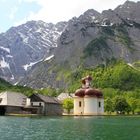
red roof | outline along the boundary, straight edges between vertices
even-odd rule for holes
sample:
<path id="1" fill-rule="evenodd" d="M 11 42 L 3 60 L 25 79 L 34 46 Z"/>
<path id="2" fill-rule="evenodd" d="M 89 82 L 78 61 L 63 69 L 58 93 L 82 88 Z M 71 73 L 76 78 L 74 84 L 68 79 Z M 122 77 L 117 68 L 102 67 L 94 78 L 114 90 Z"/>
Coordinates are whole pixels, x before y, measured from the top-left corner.
<path id="1" fill-rule="evenodd" d="M 89 76 L 87 76 L 83 78 L 82 79 L 82 83 L 83 85 L 81 89 L 76 90 L 75 95 L 75 96 L 84 97 L 85 95 L 89 96 L 93 96 L 99 98 L 103 97 L 103 95 L 101 91 L 97 89 L 90 88 L 90 82 L 92 81 L 92 77 L 88 75 Z"/>
<path id="2" fill-rule="evenodd" d="M 85 89 L 78 89 L 77 91 L 76 89 L 75 96 L 77 96 L 81 97 L 85 96 Z"/>
<path id="3" fill-rule="evenodd" d="M 92 77 L 90 76 L 85 77 L 90 81 L 92 81 Z"/>
<path id="4" fill-rule="evenodd" d="M 85 90 L 85 95 L 91 96 L 95 96 L 99 98 L 102 97 L 103 97 L 103 95 L 101 91 L 97 89 L 90 88 Z"/>
<path id="5" fill-rule="evenodd" d="M 104 97 L 103 96 L 103 95 L 101 91 L 97 89 L 89 88 L 87 89 L 80 89 L 76 90 L 75 95 L 75 96 L 84 97 L 85 95 L 90 96 L 94 96 L 98 98 Z"/>

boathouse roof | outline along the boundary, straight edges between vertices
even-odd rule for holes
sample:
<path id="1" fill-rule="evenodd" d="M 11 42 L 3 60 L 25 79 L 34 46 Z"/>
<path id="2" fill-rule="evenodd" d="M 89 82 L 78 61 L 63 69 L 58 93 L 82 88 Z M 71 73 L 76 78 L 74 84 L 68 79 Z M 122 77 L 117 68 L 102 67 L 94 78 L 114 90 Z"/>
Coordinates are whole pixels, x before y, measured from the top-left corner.
<path id="1" fill-rule="evenodd" d="M 23 94 L 18 92 L 4 91 L 6 92 L 1 92 L 0 94 L 0 98 L 1 100 L 0 105 L 9 106 L 18 106 L 22 107 L 26 105 L 26 102 L 27 96 L 26 96 Z"/>
<path id="2" fill-rule="evenodd" d="M 47 103 L 60 104 L 60 101 L 55 97 L 48 96 L 46 95 L 38 94 L 34 94 L 29 97 L 31 100 L 31 102 L 36 101 L 41 101 Z"/>

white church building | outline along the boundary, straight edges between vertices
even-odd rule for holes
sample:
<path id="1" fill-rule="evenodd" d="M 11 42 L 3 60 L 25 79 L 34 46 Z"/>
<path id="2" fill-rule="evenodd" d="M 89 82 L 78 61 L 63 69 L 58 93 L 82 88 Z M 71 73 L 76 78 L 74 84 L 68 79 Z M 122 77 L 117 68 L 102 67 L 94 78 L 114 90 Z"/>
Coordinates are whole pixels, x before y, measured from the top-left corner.
<path id="1" fill-rule="evenodd" d="M 86 77 L 82 79 L 82 84 L 83 84 L 81 89 L 76 90 L 74 98 L 74 115 L 103 115 L 104 113 L 104 100 L 102 92 L 100 90 L 92 88 L 90 86 L 92 80 L 93 79 L 89 76 Z"/>

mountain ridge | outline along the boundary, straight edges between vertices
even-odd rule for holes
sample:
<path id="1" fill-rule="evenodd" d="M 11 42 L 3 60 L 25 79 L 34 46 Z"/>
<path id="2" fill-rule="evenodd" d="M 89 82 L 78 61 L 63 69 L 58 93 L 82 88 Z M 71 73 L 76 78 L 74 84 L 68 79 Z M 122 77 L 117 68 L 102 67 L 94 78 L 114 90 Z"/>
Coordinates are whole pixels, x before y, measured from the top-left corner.
<path id="1" fill-rule="evenodd" d="M 1 49 L 0 56 L 0 63 L 1 61 L 0 73 L 1 77 L 13 83 L 18 81 L 25 76 L 27 72 L 30 68 L 31 67 L 42 60 L 50 56 L 50 49 L 57 47 L 57 40 L 66 24 L 65 22 L 60 22 L 54 25 L 55 24 L 50 23 L 46 23 L 42 21 L 30 21 L 25 24 L 23 24 L 19 26 L 10 28 L 6 33 L 4 33 L 0 34 L 0 51 Z"/>
<path id="2" fill-rule="evenodd" d="M 128 63 L 132 63 L 140 59 L 140 54 L 139 56 L 140 50 L 140 36 L 139 38 L 140 30 L 140 15 L 138 14 L 139 10 L 140 3 L 130 2 L 127 1 L 122 5 L 119 6 L 113 10 L 106 10 L 100 13 L 92 9 L 85 11 L 81 16 L 70 19 L 65 25 L 61 34 L 57 39 L 57 47 L 51 48 L 48 55 L 48 59 L 42 60 L 35 64 L 28 72 L 20 82 L 20 84 L 25 85 L 25 84 L 32 87 L 37 88 L 48 87 L 50 86 L 56 88 L 62 87 L 66 88 L 70 84 L 65 81 L 65 76 L 62 75 L 68 71 L 66 70 L 75 71 L 80 67 L 87 68 L 91 67 L 95 67 L 99 65 L 105 65 L 113 59 L 121 59 Z"/>

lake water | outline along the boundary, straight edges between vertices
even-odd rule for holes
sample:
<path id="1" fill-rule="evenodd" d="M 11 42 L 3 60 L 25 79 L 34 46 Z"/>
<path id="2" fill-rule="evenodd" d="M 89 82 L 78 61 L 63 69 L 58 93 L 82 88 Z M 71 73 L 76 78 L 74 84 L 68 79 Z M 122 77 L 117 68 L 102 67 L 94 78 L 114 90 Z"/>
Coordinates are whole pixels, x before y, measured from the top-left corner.
<path id="1" fill-rule="evenodd" d="M 36 117 L 15 117 L 1 116 L 0 119 L 0 140 L 140 140 L 140 117 L 121 117 L 123 116 L 101 117 L 40 117 L 42 118 Z"/>

